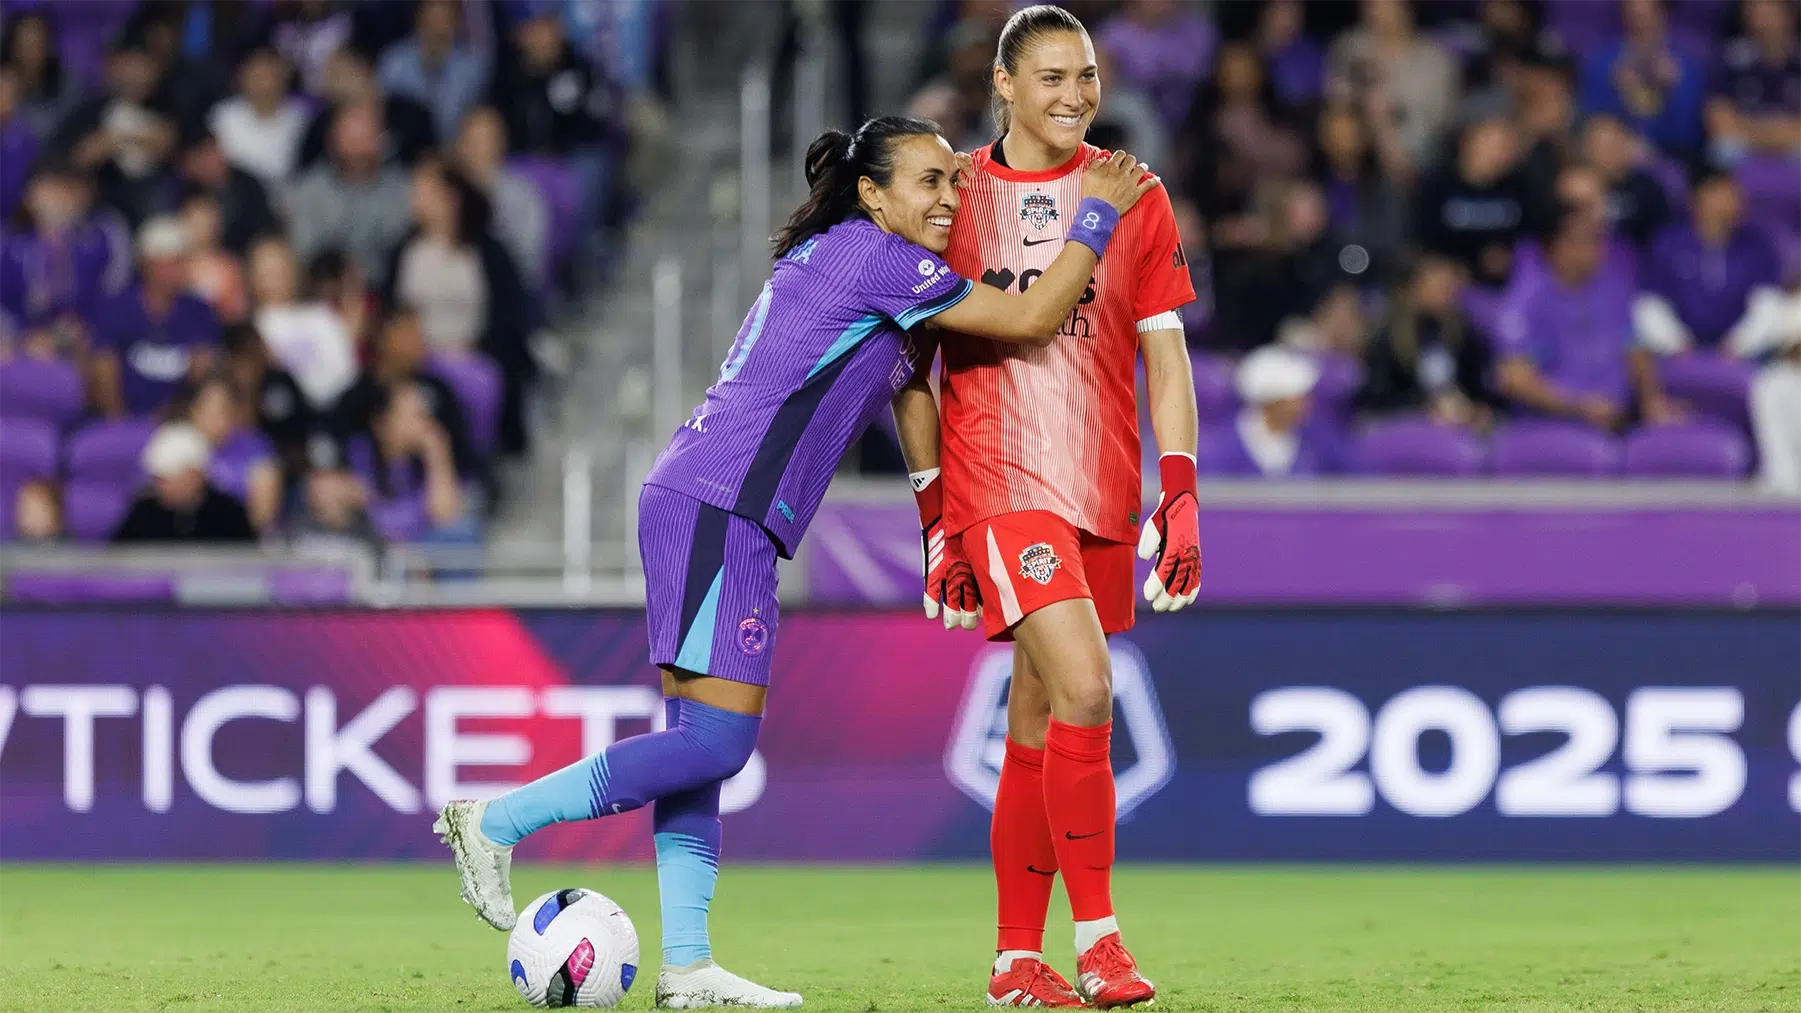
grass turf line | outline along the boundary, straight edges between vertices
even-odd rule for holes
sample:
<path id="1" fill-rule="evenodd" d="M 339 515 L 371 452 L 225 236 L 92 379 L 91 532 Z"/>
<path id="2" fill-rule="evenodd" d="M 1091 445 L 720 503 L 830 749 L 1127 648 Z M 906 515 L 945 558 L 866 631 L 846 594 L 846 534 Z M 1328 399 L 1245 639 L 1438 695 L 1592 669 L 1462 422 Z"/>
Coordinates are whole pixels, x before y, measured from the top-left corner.
<path id="1" fill-rule="evenodd" d="M 1791 868 L 1136 867 L 1121 868 L 1114 884 L 1127 941 L 1161 991 L 1156 1009 L 1209 1011 L 1368 1010 L 1801 1011 L 1801 872 Z M 523 1010 L 504 972 L 504 936 L 481 925 L 459 900 L 448 865 L 37 866 L 0 864 L 0 1011 Z M 991 873 L 976 867 L 727 867 L 714 905 L 714 943 L 722 964 L 765 984 L 805 992 L 807 1010 L 980 1009 L 991 940 Z M 633 915 L 643 944 L 643 971 L 622 1009 L 651 1008 L 659 947 L 654 872 L 652 868 L 521 866 L 514 877 L 517 901 L 561 886 L 591 886 L 617 899 Z M 1055 897 L 1046 952 L 1068 974 L 1073 963 L 1067 906 Z"/>

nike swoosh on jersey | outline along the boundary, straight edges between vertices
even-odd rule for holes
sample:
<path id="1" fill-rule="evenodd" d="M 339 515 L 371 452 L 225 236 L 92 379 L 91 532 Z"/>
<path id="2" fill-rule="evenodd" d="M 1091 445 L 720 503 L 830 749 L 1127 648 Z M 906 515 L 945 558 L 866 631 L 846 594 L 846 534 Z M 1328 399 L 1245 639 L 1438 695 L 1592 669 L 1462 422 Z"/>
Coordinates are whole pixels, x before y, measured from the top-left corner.
<path id="1" fill-rule="evenodd" d="M 1024 246 L 1029 247 L 1040 245 L 1058 240 L 1059 236 L 1045 239 L 1034 240 L 1027 238 L 1022 239 Z"/>

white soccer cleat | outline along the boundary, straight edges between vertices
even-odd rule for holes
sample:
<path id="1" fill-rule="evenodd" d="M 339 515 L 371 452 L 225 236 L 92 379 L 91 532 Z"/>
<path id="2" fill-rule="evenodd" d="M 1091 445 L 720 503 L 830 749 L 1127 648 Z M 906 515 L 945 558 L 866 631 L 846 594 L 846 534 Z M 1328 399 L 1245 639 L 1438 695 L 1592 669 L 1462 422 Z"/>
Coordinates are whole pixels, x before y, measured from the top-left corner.
<path id="1" fill-rule="evenodd" d="M 719 1007 L 774 1009 L 799 1008 L 804 998 L 798 993 L 777 991 L 757 984 L 725 970 L 708 958 L 685 967 L 675 968 L 664 967 L 659 973 L 656 990 L 656 1005 L 661 1008 L 676 1009 L 697 1009 Z"/>
<path id="2" fill-rule="evenodd" d="M 513 847 L 497 845 L 483 834 L 479 826 L 489 802 L 462 801 L 449 802 L 440 813 L 432 828 L 451 849 L 461 882 L 461 898 L 475 908 L 481 919 L 497 929 L 509 932 L 516 924 L 517 915 L 510 889 L 510 866 Z"/>

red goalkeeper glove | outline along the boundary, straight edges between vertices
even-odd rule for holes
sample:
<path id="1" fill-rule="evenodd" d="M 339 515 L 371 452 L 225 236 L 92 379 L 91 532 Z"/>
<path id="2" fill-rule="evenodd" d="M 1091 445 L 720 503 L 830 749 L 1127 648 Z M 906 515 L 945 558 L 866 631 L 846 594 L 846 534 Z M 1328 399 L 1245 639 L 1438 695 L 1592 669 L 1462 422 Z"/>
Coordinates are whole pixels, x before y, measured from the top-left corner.
<path id="1" fill-rule="evenodd" d="M 981 610 L 978 585 L 972 566 L 963 555 L 959 539 L 947 538 L 943 523 L 943 491 L 938 468 L 910 475 L 919 509 L 924 555 L 924 609 L 928 618 L 939 618 L 942 609 L 943 628 L 972 630 L 977 627 Z"/>
<path id="2" fill-rule="evenodd" d="M 1198 594 L 1201 570 L 1201 557 L 1198 528 L 1198 501 L 1196 495 L 1196 465 L 1193 456 L 1181 453 L 1164 453 L 1160 459 L 1161 493 L 1157 506 L 1145 523 L 1138 546 L 1139 558 L 1154 561 L 1153 569 L 1143 588 L 1144 597 L 1157 612 L 1177 611 L 1191 603 Z"/>

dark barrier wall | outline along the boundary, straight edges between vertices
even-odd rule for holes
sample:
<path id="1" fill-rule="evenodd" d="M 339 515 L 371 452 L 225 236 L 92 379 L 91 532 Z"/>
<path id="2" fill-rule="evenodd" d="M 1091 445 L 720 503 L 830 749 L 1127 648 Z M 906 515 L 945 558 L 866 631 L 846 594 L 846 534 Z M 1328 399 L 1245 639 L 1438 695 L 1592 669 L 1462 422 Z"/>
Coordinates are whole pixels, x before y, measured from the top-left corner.
<path id="1" fill-rule="evenodd" d="M 1658 612 L 1216 612 L 1146 617 L 1115 645 L 1122 857 L 1129 859 L 1634 860 L 1801 860 L 1801 614 L 1790 610 L 1734 613 Z M 11 610 L 0 616 L 0 858 L 438 858 L 430 814 L 444 799 L 492 793 L 648 727 L 660 710 L 638 615 L 577 612 L 219 612 Z M 735 859 L 972 859 L 984 856 L 1009 656 L 968 634 L 947 634 L 916 614 L 795 614 L 781 624 L 771 710 L 757 757 L 727 788 L 726 851 Z M 648 814 L 643 812 L 550 829 L 521 848 L 522 858 L 647 858 Z"/>

